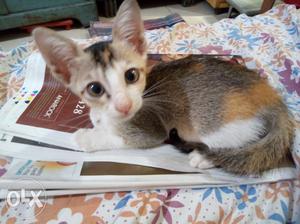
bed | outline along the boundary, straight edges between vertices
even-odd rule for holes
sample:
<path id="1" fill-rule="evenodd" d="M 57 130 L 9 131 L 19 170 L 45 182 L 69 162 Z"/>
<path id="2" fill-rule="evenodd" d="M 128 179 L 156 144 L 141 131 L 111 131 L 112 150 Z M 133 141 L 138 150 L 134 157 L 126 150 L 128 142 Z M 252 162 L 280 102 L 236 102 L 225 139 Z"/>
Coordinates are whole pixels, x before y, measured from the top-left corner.
<path id="1" fill-rule="evenodd" d="M 0 202 L 0 223 L 46 223 L 50 224 L 109 223 L 149 223 L 156 224 L 160 223 L 177 224 L 185 223 L 196 224 L 233 223 L 300 223 L 300 97 L 300 11 L 293 6 L 283 5 L 277 6 L 267 13 L 253 17 L 241 15 L 234 19 L 226 19 L 211 25 L 202 24 L 190 25 L 183 22 L 178 23 L 171 27 L 145 31 L 149 46 L 149 53 L 172 54 L 224 54 L 241 55 L 247 67 L 257 70 L 261 75 L 267 77 L 272 85 L 283 95 L 285 101 L 296 120 L 296 135 L 292 155 L 298 171 L 298 178 L 294 180 L 284 180 L 271 183 L 246 185 L 220 187 L 169 189 L 146 190 L 62 196 L 50 198 L 43 212 L 38 215 L 39 210 L 25 205 L 17 209 L 6 206 L 5 200 Z M 0 52 L 0 101 L 2 105 L 20 88 L 24 79 L 22 71 L 26 65 L 26 59 L 35 48 L 34 43 L 27 43 L 9 52 Z M 85 42 L 91 43 L 101 40 L 109 40 L 110 35 L 93 38 Z M 4 159 L 0 160 L 0 173 L 7 165 Z"/>

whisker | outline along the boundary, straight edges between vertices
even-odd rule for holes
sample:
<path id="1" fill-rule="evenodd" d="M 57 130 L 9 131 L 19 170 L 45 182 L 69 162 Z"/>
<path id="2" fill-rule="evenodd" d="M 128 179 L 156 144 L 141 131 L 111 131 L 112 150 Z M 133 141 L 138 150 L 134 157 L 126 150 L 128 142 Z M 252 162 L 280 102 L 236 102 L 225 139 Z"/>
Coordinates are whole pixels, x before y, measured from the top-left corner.
<path id="1" fill-rule="evenodd" d="M 142 97 L 144 98 L 144 99 L 153 97 L 154 96 L 161 96 L 166 95 L 167 92 L 165 91 L 158 91 L 160 92 L 155 92 L 148 94 Z"/>
<path id="2" fill-rule="evenodd" d="M 169 81 L 165 81 L 167 82 L 160 83 L 160 85 L 156 85 L 155 87 L 151 87 L 150 89 L 146 89 L 146 90 L 143 94 L 143 95 L 147 95 L 147 94 L 151 93 L 158 88 L 159 88 L 167 84 L 173 82 L 171 80 Z"/>
<path id="3" fill-rule="evenodd" d="M 150 86 L 149 90 L 154 87 L 158 85 L 166 79 L 169 77 L 167 76 L 166 76 L 160 80 L 156 82 L 155 83 L 154 85 Z"/>
<path id="4" fill-rule="evenodd" d="M 171 82 L 171 80 L 164 82 L 168 77 L 167 75 L 166 77 L 160 80 L 153 85 L 149 88 L 144 91 L 144 95 L 145 95 L 154 90 L 155 89 L 156 89 L 161 86 L 163 85 L 161 84 L 165 85 L 167 83 Z"/>
<path id="5" fill-rule="evenodd" d="M 173 101 L 165 100 L 157 99 L 153 98 L 155 99 L 149 98 L 151 99 L 147 99 L 143 100 L 146 102 L 161 103 L 168 103 L 173 104 L 177 106 L 179 105 L 179 104 Z"/>
<path id="6" fill-rule="evenodd" d="M 162 117 L 167 116 L 165 115 L 169 113 L 169 110 L 168 109 L 161 106 L 157 104 L 149 104 L 145 106 L 148 107 L 148 108 L 153 110 L 150 110 L 151 112 L 157 114 L 155 115 L 159 116 L 162 121 L 163 121 Z"/>

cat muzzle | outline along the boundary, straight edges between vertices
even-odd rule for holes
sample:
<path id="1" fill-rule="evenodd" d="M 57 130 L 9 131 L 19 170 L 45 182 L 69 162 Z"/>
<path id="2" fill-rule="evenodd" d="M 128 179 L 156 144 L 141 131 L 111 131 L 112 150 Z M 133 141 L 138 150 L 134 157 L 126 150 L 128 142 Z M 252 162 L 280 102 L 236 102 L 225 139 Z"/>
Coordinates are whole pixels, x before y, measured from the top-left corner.
<path id="1" fill-rule="evenodd" d="M 132 102 L 129 98 L 129 97 L 124 94 L 120 93 L 118 94 L 117 94 L 114 100 L 114 104 L 116 111 L 117 111 L 126 116 L 127 116 L 132 107 Z"/>

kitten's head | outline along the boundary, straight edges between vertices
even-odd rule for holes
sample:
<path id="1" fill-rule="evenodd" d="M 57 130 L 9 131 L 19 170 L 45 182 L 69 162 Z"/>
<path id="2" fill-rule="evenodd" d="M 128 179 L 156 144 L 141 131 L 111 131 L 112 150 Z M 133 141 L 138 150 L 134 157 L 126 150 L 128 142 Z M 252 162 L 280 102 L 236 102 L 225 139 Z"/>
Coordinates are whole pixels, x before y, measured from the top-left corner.
<path id="1" fill-rule="evenodd" d="M 141 19 L 139 7 L 136 0 L 125 0 L 120 7 L 114 22 L 112 31 L 113 39 L 112 43 L 97 43 L 84 50 L 80 49 L 73 41 L 62 36 L 49 29 L 43 28 L 38 28 L 33 31 L 34 39 L 47 64 L 51 70 L 53 75 L 91 107 L 91 117 L 94 124 L 98 122 L 104 114 L 118 121 L 129 120 L 142 106 L 142 97 L 145 86 L 146 76 L 146 43 L 144 37 L 143 23 Z"/>

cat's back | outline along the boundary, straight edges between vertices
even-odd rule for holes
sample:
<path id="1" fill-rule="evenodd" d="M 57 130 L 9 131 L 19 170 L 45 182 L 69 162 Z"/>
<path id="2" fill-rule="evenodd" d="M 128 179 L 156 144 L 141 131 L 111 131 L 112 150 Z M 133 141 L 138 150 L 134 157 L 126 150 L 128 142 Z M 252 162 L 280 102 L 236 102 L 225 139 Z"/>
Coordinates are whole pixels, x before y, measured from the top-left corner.
<path id="1" fill-rule="evenodd" d="M 168 91 L 170 96 L 176 96 L 179 98 L 186 97 L 191 101 L 198 104 L 200 106 L 199 104 L 206 104 L 207 99 L 211 105 L 213 100 L 214 104 L 220 103 L 224 97 L 230 93 L 235 92 L 245 92 L 248 90 L 257 86 L 265 87 L 268 89 L 272 88 L 268 84 L 266 79 L 262 78 L 254 71 L 248 69 L 244 66 L 215 58 L 211 56 L 190 56 L 185 58 L 168 62 L 163 62 L 154 67 L 147 78 L 147 88 L 149 88 L 157 83 L 161 83 L 157 89 L 157 91 L 161 88 Z"/>
<path id="2" fill-rule="evenodd" d="M 154 67 L 148 78 L 148 88 L 156 83 L 160 82 L 159 88 L 156 88 L 156 92 L 163 91 L 168 93 L 163 96 L 169 99 L 173 99 L 180 103 L 173 111 L 178 111 L 179 116 L 189 111 L 190 120 L 198 121 L 199 127 L 205 127 L 205 130 L 211 130 L 220 125 L 238 119 L 244 119 L 252 117 L 261 111 L 270 110 L 275 107 L 280 107 L 285 109 L 281 99 L 276 91 L 268 84 L 267 79 L 261 77 L 254 71 L 248 69 L 244 66 L 208 56 L 190 56 L 186 58 L 160 64 Z"/>
<path id="3" fill-rule="evenodd" d="M 184 82 L 188 82 L 190 79 L 192 85 L 193 83 L 196 85 L 202 84 L 206 86 L 217 85 L 217 87 L 240 87 L 242 88 L 247 86 L 252 85 L 262 80 L 260 76 L 256 72 L 252 71 L 241 65 L 215 58 L 211 56 L 190 56 L 185 58 L 168 62 L 163 62 L 159 64 L 153 68 L 149 75 L 149 81 L 163 79 L 176 80 Z"/>

